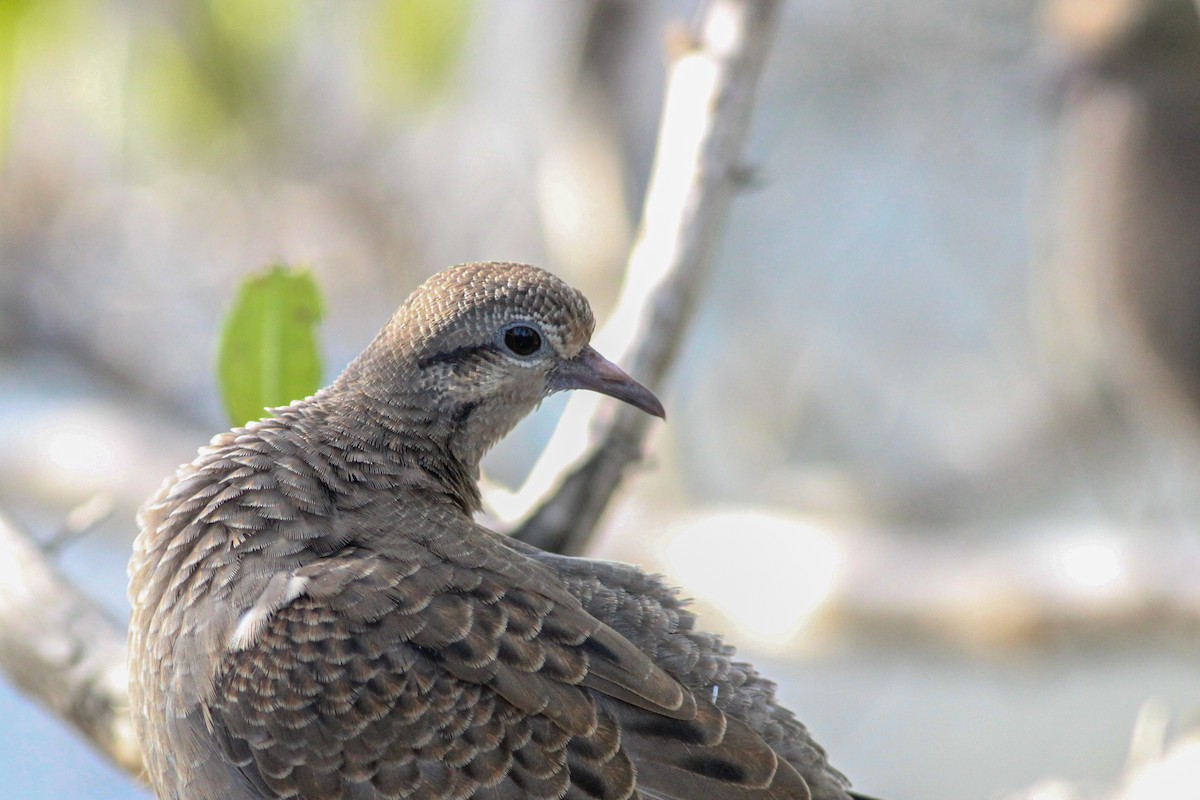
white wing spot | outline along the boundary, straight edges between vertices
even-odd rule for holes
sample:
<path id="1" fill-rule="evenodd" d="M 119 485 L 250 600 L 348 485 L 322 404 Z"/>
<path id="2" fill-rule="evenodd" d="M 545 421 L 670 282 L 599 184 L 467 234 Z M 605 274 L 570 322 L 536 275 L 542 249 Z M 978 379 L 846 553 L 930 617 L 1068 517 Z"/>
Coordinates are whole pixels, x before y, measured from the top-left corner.
<path id="1" fill-rule="evenodd" d="M 307 586 L 309 579 L 302 576 L 280 573 L 273 577 L 253 605 L 242 614 L 227 643 L 227 648 L 234 652 L 244 650 L 254 645 L 258 640 L 266 623 L 275 611 L 299 597 Z"/>

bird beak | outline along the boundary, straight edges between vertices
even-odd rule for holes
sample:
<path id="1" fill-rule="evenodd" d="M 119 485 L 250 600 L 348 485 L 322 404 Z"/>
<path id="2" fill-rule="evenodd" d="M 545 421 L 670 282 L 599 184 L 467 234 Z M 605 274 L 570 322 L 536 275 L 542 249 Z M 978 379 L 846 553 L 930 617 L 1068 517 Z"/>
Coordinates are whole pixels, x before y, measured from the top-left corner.
<path id="1" fill-rule="evenodd" d="M 559 363 L 548 377 L 547 386 L 550 392 L 577 389 L 591 390 L 616 398 L 654 416 L 665 419 L 665 411 L 659 399 L 648 389 L 636 381 L 616 365 L 602 356 L 590 346 L 585 346 L 575 357 Z"/>

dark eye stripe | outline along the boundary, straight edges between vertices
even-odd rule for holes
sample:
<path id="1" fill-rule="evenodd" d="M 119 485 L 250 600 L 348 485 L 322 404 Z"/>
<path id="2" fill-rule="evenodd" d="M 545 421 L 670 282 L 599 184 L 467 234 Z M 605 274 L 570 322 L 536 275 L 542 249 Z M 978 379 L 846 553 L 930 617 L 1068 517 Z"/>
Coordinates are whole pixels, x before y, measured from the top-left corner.
<path id="1" fill-rule="evenodd" d="M 422 359 L 418 363 L 419 368 L 424 369 L 430 366 L 442 363 L 459 361 L 473 358 L 483 354 L 496 354 L 500 351 L 495 345 L 486 344 L 484 345 L 468 345 L 459 347 L 447 352 L 435 354 Z"/>

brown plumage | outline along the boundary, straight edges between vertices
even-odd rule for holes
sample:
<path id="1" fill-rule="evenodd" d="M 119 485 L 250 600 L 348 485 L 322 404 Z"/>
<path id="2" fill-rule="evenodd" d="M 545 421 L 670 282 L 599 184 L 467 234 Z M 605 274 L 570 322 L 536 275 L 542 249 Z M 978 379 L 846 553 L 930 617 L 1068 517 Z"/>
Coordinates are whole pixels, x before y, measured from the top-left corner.
<path id="1" fill-rule="evenodd" d="M 661 417 L 658 399 L 588 347 L 594 320 L 583 296 L 546 272 L 523 264 L 460 265 L 432 277 L 405 302 L 374 341 L 331 386 L 267 419 L 217 436 L 144 507 L 131 566 L 131 695 L 150 780 L 161 799 L 319 798 L 443 800 L 533 798 L 683 800 L 846 800 L 846 783 L 791 713 L 775 704 L 773 688 L 716 636 L 694 630 L 692 615 L 670 587 L 632 566 L 550 555 L 476 525 L 478 462 L 487 449 L 549 393 L 574 387 L 602 391 Z"/>

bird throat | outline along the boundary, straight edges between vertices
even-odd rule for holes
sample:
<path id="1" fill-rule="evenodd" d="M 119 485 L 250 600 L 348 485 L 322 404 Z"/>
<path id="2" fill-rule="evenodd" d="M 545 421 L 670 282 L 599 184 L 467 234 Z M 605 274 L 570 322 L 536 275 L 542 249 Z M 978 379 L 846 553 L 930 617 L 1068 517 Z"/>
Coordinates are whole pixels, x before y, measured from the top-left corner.
<path id="1" fill-rule="evenodd" d="M 360 387 L 335 385 L 314 399 L 322 409 L 323 427 L 331 443 L 339 449 L 351 451 L 369 470 L 372 465 L 384 474 L 390 474 L 397 468 L 404 474 L 420 473 L 415 481 L 425 489 L 452 501 L 469 516 L 481 509 L 481 498 L 478 486 L 479 462 L 484 452 L 462 444 L 474 409 L 466 408 L 449 415 L 432 407 L 429 399 L 420 395 L 378 397 Z"/>

